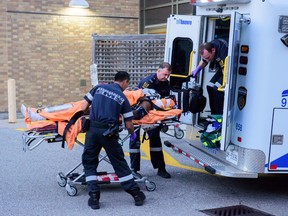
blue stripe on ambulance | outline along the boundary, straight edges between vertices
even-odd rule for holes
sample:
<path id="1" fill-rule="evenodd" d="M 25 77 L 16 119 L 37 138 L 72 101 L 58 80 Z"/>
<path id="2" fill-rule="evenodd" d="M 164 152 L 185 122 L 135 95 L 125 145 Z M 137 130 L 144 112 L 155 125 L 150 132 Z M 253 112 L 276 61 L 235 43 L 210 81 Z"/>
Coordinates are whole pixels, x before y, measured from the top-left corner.
<path id="1" fill-rule="evenodd" d="M 288 90 L 284 90 L 282 93 L 282 97 L 284 97 L 288 96 Z"/>
<path id="2" fill-rule="evenodd" d="M 270 163 L 271 165 L 275 165 L 279 168 L 281 168 L 288 167 L 288 153 L 275 160 Z M 268 164 L 265 164 L 265 167 L 268 167 Z"/>

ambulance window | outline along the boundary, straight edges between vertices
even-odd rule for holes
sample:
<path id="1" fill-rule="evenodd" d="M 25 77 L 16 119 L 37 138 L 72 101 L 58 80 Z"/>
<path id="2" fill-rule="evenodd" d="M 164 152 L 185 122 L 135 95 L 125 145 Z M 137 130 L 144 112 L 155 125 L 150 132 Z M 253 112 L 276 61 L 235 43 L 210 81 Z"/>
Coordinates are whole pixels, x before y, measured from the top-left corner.
<path id="1" fill-rule="evenodd" d="M 215 26 L 214 39 L 218 39 L 220 38 L 226 40 L 228 43 L 229 39 L 229 35 L 230 19 L 228 18 L 224 19 L 217 19 L 215 23 Z"/>
<path id="2" fill-rule="evenodd" d="M 177 77 L 177 74 L 178 75 L 187 76 L 189 73 L 190 53 L 192 52 L 193 48 L 193 43 L 191 39 L 189 38 L 179 38 L 179 37 L 174 39 L 173 43 L 172 54 L 172 58 L 171 62 L 172 66 L 172 75 L 170 78 L 170 83 L 172 87 L 181 87 L 183 82 L 187 79 L 184 77 Z M 173 76 L 173 74 L 176 75 L 176 76 Z"/>

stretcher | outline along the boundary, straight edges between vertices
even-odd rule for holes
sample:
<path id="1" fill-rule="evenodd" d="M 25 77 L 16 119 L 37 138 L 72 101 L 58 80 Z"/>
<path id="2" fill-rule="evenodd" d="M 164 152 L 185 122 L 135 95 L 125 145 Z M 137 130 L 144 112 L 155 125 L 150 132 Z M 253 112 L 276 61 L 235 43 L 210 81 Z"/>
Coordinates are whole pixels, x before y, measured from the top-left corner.
<path id="1" fill-rule="evenodd" d="M 52 107 L 49 108 L 55 110 L 52 112 L 48 112 L 47 109 L 23 108 L 21 105 L 21 110 L 25 116 L 25 120 L 28 130 L 22 133 L 23 150 L 26 152 L 32 150 L 46 142 L 51 143 L 62 142 L 62 147 L 64 147 L 64 142 L 71 151 L 75 143 L 84 147 L 84 144 L 77 139 L 78 134 L 85 131 L 85 127 L 88 117 L 84 115 L 82 108 L 85 101 L 83 101 L 73 102 L 68 104 Z M 133 120 L 135 131 L 142 129 L 144 132 L 144 139 L 149 139 L 146 132 L 160 126 L 161 131 L 169 136 L 173 136 L 179 139 L 183 138 L 185 132 L 180 128 L 180 124 L 178 118 L 182 111 L 178 109 L 172 109 L 165 111 L 150 110 L 143 118 L 137 120 Z M 75 196 L 77 193 L 76 185 L 84 185 L 86 184 L 84 172 L 78 173 L 74 172 L 83 164 L 80 161 L 77 165 L 64 174 L 62 171 L 57 174 L 57 180 L 58 186 L 65 187 L 69 196 Z M 99 172 L 97 176 L 97 180 L 98 184 L 103 184 L 120 183 L 118 177 L 115 173 Z M 136 182 L 139 183 L 144 183 L 147 190 L 153 192 L 156 188 L 156 184 L 140 174 L 136 173 L 132 173 Z M 140 89 L 135 92 L 125 92 L 131 106 L 136 103 L 139 98 L 143 96 L 143 91 Z M 164 99 L 158 100 L 156 98 L 155 103 L 156 103 L 163 108 L 163 103 L 168 106 L 173 106 L 173 101 Z M 110 163 L 109 159 L 104 151 L 99 154 L 99 163 L 103 161 Z M 128 134 L 123 139 L 119 138 L 118 143 L 122 146 L 127 139 L 131 136 Z M 174 134 L 169 134 L 168 131 L 169 126 L 173 126 L 174 130 Z M 119 128 L 123 130 L 125 129 L 124 122 Z M 57 113 L 55 111 L 58 107 Z"/>
<path id="2" fill-rule="evenodd" d="M 49 127 L 44 128 L 36 128 L 23 132 L 22 136 L 23 148 L 24 151 L 32 151 L 41 144 L 46 142 L 50 143 L 59 142 L 63 142 L 63 136 L 59 135 L 57 131 L 57 127 Z M 64 174 L 62 171 L 57 174 L 57 182 L 60 187 L 65 187 L 66 191 L 69 196 L 74 196 L 77 194 L 77 190 L 76 185 L 86 185 L 85 176 L 84 172 L 79 173 L 75 172 L 82 164 L 82 162 L 80 162 L 74 166 L 74 167 Z M 100 172 L 97 175 L 97 184 L 109 184 L 120 183 L 118 176 L 114 173 Z M 156 188 L 156 184 L 148 179 L 148 177 L 138 176 L 134 176 L 135 182 L 140 183 L 144 183 L 147 191 L 154 191 Z M 105 152 L 101 151 L 99 155 L 99 163 L 104 161 L 110 164 L 109 158 Z M 122 145 L 128 139 L 130 135 L 126 135 L 123 139 L 120 139 Z M 76 139 L 74 142 L 84 147 L 83 143 Z"/>
<path id="3" fill-rule="evenodd" d="M 63 141 L 68 142 L 63 137 L 63 133 L 59 133 L 59 129 L 58 127 L 60 122 L 56 122 L 56 124 L 49 124 L 43 127 L 34 127 L 22 133 L 23 151 L 32 151 L 43 143 L 58 143 Z M 57 182 L 60 187 L 65 187 L 66 191 L 69 196 L 73 196 L 77 195 L 77 185 L 86 185 L 85 176 L 83 171 L 80 173 L 75 172 L 78 168 L 82 166 L 82 162 L 80 162 L 67 172 L 59 172 L 57 175 Z M 180 139 L 184 136 L 184 132 L 179 126 L 179 122 L 175 116 L 174 117 L 170 116 L 169 118 L 149 124 L 140 121 L 136 124 L 134 124 L 135 131 L 142 129 L 146 132 L 155 128 L 156 127 L 160 127 L 162 132 L 171 136 L 174 136 Z M 118 177 L 115 173 L 99 172 L 97 176 L 97 180 L 98 184 L 111 184 L 120 183 Z M 156 188 L 156 184 L 148 179 L 149 178 L 138 173 L 133 173 L 134 178 L 136 183 L 143 183 L 148 191 L 154 191 Z M 101 154 L 99 154 L 99 162 L 105 162 L 110 163 L 109 159 L 105 152 L 101 151 Z M 119 138 L 119 144 L 122 145 L 129 139 L 130 135 L 127 135 L 123 138 Z M 174 126 L 174 135 L 169 134 L 167 133 L 169 126 Z M 84 147 L 84 144 L 77 139 L 76 136 L 73 146 L 75 143 Z M 120 126 L 120 128 L 124 129 L 124 126 Z M 69 149 L 72 149 L 71 143 Z M 73 126 L 69 129 L 73 130 Z M 146 140 L 150 138 L 145 137 Z M 81 119 L 79 122 L 82 123 Z M 75 124 L 78 122 L 76 120 Z M 80 126 L 75 126 L 78 128 Z"/>
<path id="4" fill-rule="evenodd" d="M 63 141 L 63 136 L 60 135 L 57 130 L 57 126 L 47 126 L 42 128 L 35 128 L 25 131 L 22 135 L 23 151 L 31 151 L 43 143 L 58 143 Z M 69 196 L 76 196 L 78 192 L 76 185 L 86 185 L 85 177 L 84 172 L 78 173 L 73 171 L 78 169 L 82 164 L 82 162 L 80 162 L 74 166 L 74 167 L 64 174 L 62 171 L 57 174 L 57 182 L 60 187 L 65 187 L 66 191 Z M 172 118 L 164 120 L 158 123 L 151 124 L 135 125 L 135 131 L 142 129 L 146 131 L 150 130 L 156 127 L 160 127 L 162 132 L 166 132 L 171 124 L 175 129 L 175 133 L 178 138 L 182 138 L 184 133 L 182 129 L 179 128 L 179 123 Z M 118 177 L 115 173 L 99 172 L 97 175 L 97 184 L 111 184 L 120 183 Z M 156 188 L 156 184 L 147 177 L 138 173 L 134 174 L 135 182 L 145 184 L 146 190 L 149 191 L 154 191 Z M 99 163 L 104 162 L 110 163 L 109 159 L 105 153 L 101 152 L 99 155 Z M 129 135 L 127 135 L 123 138 L 119 138 L 119 144 L 122 145 L 129 139 Z M 77 144 L 84 147 L 83 143 L 76 139 L 75 142 Z"/>

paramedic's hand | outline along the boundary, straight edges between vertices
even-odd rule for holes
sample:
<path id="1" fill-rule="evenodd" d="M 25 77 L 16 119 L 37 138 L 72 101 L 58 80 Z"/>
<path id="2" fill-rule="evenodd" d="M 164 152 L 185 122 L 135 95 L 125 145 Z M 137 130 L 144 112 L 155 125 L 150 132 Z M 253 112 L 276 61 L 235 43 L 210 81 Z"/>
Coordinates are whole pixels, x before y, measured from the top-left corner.
<path id="1" fill-rule="evenodd" d="M 201 67 L 200 66 L 196 66 L 198 67 L 194 70 L 192 72 L 190 76 L 190 77 L 195 78 L 200 71 L 201 71 Z"/>
<path id="2" fill-rule="evenodd" d="M 133 132 L 130 136 L 130 142 L 134 142 L 135 141 L 137 136 L 135 132 Z"/>

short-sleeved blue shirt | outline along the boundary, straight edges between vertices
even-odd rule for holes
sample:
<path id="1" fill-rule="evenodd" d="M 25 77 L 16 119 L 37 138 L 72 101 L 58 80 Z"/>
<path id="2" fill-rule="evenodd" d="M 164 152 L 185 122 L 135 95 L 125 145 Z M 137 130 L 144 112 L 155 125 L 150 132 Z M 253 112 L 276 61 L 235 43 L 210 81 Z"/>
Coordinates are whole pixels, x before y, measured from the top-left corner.
<path id="1" fill-rule="evenodd" d="M 142 79 L 139 84 L 138 87 L 143 89 L 146 88 L 153 89 L 157 91 L 161 96 L 161 97 L 165 97 L 170 95 L 170 85 L 168 80 L 166 81 L 159 81 L 157 78 L 157 74 L 153 74 L 149 76 Z"/>
<path id="2" fill-rule="evenodd" d="M 128 100 L 123 93 L 121 87 L 116 83 L 112 84 L 100 84 L 96 86 L 87 93 L 84 98 L 91 106 L 90 113 L 90 117 L 89 115 L 90 120 L 99 122 L 103 123 L 112 124 L 119 123 L 119 117 L 122 113 L 124 121 L 133 120 L 133 114 Z"/>

